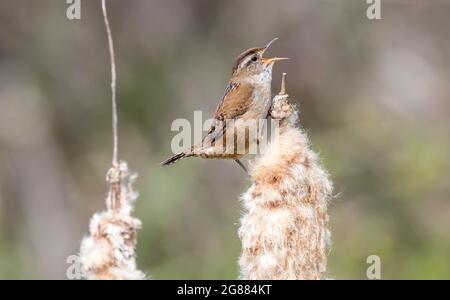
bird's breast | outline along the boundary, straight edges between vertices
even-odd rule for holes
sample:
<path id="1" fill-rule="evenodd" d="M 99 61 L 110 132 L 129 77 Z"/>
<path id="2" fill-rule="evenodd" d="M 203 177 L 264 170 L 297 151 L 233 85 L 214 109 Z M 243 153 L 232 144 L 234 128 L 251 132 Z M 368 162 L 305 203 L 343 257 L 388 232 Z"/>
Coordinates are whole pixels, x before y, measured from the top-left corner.
<path id="1" fill-rule="evenodd" d="M 260 119 L 265 119 L 271 104 L 271 90 L 270 83 L 266 84 L 257 84 L 253 90 L 252 98 L 252 103 L 247 113 L 247 118 Z"/>

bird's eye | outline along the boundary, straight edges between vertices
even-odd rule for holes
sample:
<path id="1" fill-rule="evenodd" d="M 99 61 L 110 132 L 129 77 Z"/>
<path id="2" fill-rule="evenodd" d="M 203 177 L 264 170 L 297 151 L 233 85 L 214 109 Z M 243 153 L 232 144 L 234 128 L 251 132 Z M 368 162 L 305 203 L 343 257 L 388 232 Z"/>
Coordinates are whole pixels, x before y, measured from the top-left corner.
<path id="1" fill-rule="evenodd" d="M 258 57 L 256 56 L 254 56 L 250 59 L 254 62 L 257 61 Z"/>

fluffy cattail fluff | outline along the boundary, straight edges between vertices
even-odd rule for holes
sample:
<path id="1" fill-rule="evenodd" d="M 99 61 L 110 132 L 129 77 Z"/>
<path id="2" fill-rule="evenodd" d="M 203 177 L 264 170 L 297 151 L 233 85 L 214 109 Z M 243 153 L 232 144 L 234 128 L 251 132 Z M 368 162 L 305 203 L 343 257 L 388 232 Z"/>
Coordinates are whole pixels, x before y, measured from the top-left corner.
<path id="1" fill-rule="evenodd" d="M 141 226 L 140 220 L 131 216 L 133 208 L 133 203 L 137 197 L 137 193 L 133 191 L 132 184 L 136 177 L 136 174 L 130 174 L 126 162 L 120 162 L 119 166 L 111 168 L 107 175 L 107 179 L 110 184 L 110 189 L 107 200 L 107 211 L 94 214 L 90 222 L 90 236 L 86 237 L 82 240 L 80 251 L 80 258 L 84 273 L 87 279 L 144 279 L 146 275 L 137 269 L 136 264 L 136 256 L 135 252 L 136 244 L 136 232 Z"/>
<path id="2" fill-rule="evenodd" d="M 271 117 L 279 122 L 279 131 L 260 157 L 256 158 L 249 169 L 253 183 L 247 192 L 243 194 L 242 199 L 246 211 L 242 218 L 239 233 L 242 244 L 242 254 L 239 260 L 241 279 L 324 279 L 327 259 L 326 252 L 330 237 L 328 227 L 327 203 L 332 191 L 332 185 L 325 170 L 319 164 L 317 154 L 310 149 L 306 133 L 296 126 L 297 114 L 294 107 L 288 103 L 288 96 L 284 92 L 285 74 L 283 78 L 282 91 L 274 99 L 271 111 Z"/>

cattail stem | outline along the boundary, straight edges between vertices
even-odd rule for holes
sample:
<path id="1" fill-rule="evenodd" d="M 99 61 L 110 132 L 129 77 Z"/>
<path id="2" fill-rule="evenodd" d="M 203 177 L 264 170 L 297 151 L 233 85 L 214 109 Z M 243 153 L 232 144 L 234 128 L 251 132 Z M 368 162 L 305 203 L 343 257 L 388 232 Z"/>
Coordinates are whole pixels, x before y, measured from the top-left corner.
<path id="1" fill-rule="evenodd" d="M 119 180 L 120 176 L 120 172 L 118 158 L 118 119 L 116 97 L 116 72 L 115 55 L 112 34 L 109 23 L 106 5 L 106 0 L 102 0 L 102 9 L 103 17 L 107 35 L 111 69 L 111 91 L 112 113 L 112 135 L 113 143 L 112 164 L 112 168 L 109 172 L 108 180 L 111 186 L 111 189 L 108 207 L 113 210 L 117 210 L 120 209 L 120 184 Z"/>
<path id="2" fill-rule="evenodd" d="M 279 127 L 274 138 L 260 157 L 256 158 L 251 166 L 250 173 L 253 183 L 246 193 L 241 197 L 246 211 L 242 218 L 239 233 L 242 244 L 242 254 L 239 260 L 241 279 L 324 279 L 326 269 L 326 251 L 329 240 L 327 203 L 331 194 L 332 186 L 327 174 L 320 165 L 316 154 L 310 149 L 307 134 L 296 126 L 297 113 L 294 107 L 288 102 L 289 97 L 286 93 L 285 80 L 287 75 L 283 74 L 281 91 L 274 99 L 270 114 L 273 120 L 278 121 Z"/>
<path id="3" fill-rule="evenodd" d="M 281 86 L 280 90 L 279 95 L 285 95 L 286 93 L 286 81 L 287 73 L 282 73 L 282 77 Z"/>
<path id="4" fill-rule="evenodd" d="M 111 85 L 112 107 L 112 128 L 113 144 L 113 148 L 112 163 L 113 167 L 118 167 L 118 119 L 116 97 L 116 69 L 114 47 L 113 42 L 112 35 L 109 23 L 105 0 L 102 0 L 102 7 L 103 17 L 107 35 L 108 43 L 108 47 L 110 56 L 111 72 Z"/>

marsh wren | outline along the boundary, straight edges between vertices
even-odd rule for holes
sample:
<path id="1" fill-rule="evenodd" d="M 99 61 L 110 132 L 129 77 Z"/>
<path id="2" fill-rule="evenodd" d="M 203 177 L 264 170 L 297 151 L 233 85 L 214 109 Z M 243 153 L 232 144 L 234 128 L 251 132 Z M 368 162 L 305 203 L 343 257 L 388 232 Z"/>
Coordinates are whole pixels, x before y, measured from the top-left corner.
<path id="1" fill-rule="evenodd" d="M 192 156 L 213 159 L 234 159 L 245 171 L 246 169 L 239 159 L 248 153 L 249 148 L 259 142 L 260 132 L 249 133 L 249 127 L 258 124 L 259 120 L 266 119 L 272 102 L 271 91 L 272 71 L 274 62 L 288 58 L 262 58 L 263 54 L 277 38 L 275 38 L 263 47 L 256 47 L 246 50 L 237 57 L 232 69 L 232 75 L 224 94 L 215 111 L 212 125 L 203 139 L 202 143 L 194 145 L 188 149 L 169 158 L 160 164 L 169 165 L 183 158 Z"/>

